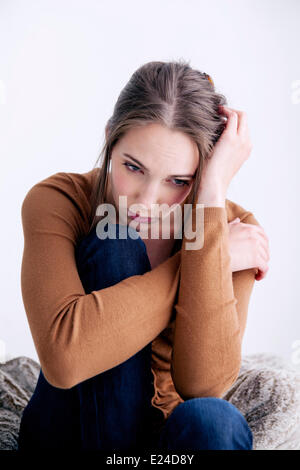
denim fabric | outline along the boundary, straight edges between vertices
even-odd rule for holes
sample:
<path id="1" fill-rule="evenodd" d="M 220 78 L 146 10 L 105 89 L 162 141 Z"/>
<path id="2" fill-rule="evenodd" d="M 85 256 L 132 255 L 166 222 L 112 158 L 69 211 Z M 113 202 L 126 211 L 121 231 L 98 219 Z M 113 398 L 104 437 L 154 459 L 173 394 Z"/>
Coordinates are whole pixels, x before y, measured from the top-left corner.
<path id="1" fill-rule="evenodd" d="M 178 405 L 164 423 L 159 428 L 159 432 L 152 432 L 153 422 L 162 423 L 162 413 L 151 405 L 151 399 L 154 393 L 153 377 L 151 370 L 151 342 L 141 350 L 124 362 L 115 367 L 78 384 L 70 389 L 61 389 L 54 387 L 47 382 L 41 369 L 34 392 L 23 412 L 20 425 L 18 444 L 20 450 L 52 449 L 95 450 L 111 451 L 159 449 L 174 450 L 225 449 L 252 449 L 252 434 L 246 420 L 235 406 L 224 400 L 212 397 L 194 398 Z M 130 227 L 111 223 L 108 227 L 111 235 L 115 228 L 117 238 L 98 239 L 95 227 L 77 246 L 75 251 L 78 272 L 86 293 L 112 286 L 126 278 L 149 271 L 151 267 L 144 242 L 138 236 L 135 240 L 129 236 Z"/>
<path id="2" fill-rule="evenodd" d="M 157 448 L 166 451 L 186 451 L 209 450 L 252 450 L 253 442 L 253 436 L 250 428 L 245 418 L 239 410 L 231 403 L 223 399 L 215 397 L 200 397 L 187 400 L 176 407 L 166 421 L 159 435 L 157 443 Z"/>

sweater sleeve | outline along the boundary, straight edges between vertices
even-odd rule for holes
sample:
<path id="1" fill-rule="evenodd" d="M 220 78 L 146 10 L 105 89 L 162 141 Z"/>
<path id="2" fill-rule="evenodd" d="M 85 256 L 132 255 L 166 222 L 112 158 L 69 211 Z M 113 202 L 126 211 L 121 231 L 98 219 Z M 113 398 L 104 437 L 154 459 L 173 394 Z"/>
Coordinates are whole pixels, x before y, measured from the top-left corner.
<path id="1" fill-rule="evenodd" d="M 203 240 L 201 248 L 193 250 L 185 250 L 186 237 L 184 235 L 181 256 L 181 272 L 178 301 L 175 306 L 176 316 L 171 365 L 171 372 L 175 388 L 183 400 L 195 397 L 208 396 L 221 397 L 235 381 L 239 373 L 241 362 L 241 350 L 247 315 L 249 301 L 255 280 L 256 268 L 248 269 L 232 273 L 229 249 L 229 230 L 225 207 L 202 207 L 202 228 Z M 240 218 L 242 222 L 251 223 L 259 225 L 251 212 L 245 212 Z M 193 204 L 192 214 L 193 229 L 197 210 Z"/>
<path id="2" fill-rule="evenodd" d="M 76 241 L 82 232 L 83 214 L 79 199 L 65 174 L 57 174 L 33 186 L 28 192 L 22 204 L 21 212 L 24 238 L 24 246 L 21 271 L 21 288 L 23 301 L 30 329 L 44 375 L 49 383 L 58 388 L 70 388 L 81 382 L 120 364 L 142 349 L 166 328 L 171 318 L 179 280 L 180 252 L 176 253 L 151 271 L 124 279 L 116 285 L 86 294 L 78 273 L 75 258 Z"/>

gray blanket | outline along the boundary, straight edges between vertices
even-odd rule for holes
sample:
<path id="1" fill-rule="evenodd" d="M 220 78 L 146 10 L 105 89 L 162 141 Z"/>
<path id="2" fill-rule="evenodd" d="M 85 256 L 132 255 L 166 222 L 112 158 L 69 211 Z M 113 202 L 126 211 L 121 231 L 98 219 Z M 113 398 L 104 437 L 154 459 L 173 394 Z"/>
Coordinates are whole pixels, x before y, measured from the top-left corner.
<path id="1" fill-rule="evenodd" d="M 235 383 L 222 398 L 227 400 L 236 406 L 245 417 L 253 433 L 253 450 L 261 450 L 300 449 L 300 372 L 281 357 L 266 353 L 259 353 L 243 357 L 239 376 Z M 24 408 L 28 402 L 35 388 L 40 369 L 40 364 L 30 358 L 21 356 L 0 364 L 0 450 L 17 450 L 17 440 L 21 416 Z"/>

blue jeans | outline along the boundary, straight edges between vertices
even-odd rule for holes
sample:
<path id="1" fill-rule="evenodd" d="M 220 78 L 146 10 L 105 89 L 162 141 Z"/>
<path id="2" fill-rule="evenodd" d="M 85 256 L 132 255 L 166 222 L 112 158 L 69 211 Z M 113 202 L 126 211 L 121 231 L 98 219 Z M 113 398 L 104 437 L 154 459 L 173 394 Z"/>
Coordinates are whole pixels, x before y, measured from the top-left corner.
<path id="1" fill-rule="evenodd" d="M 154 393 L 153 377 L 151 370 L 151 343 L 121 364 L 82 382 L 69 389 L 60 389 L 48 384 L 41 369 L 34 392 L 23 412 L 21 419 L 18 442 L 19 450 L 58 449 L 118 451 L 155 449 L 181 451 L 208 449 L 252 449 L 252 434 L 245 418 L 235 406 L 220 398 L 206 397 L 189 399 L 177 406 L 165 422 L 161 411 L 151 405 L 151 399 Z M 117 239 L 98 239 L 95 227 L 76 247 L 76 260 L 79 275 L 86 293 L 111 286 L 131 276 L 152 270 L 145 245 L 141 238 L 133 239 L 129 237 L 127 226 L 109 224 L 109 230 L 116 228 Z M 121 230 L 128 235 L 126 239 L 118 238 Z"/>

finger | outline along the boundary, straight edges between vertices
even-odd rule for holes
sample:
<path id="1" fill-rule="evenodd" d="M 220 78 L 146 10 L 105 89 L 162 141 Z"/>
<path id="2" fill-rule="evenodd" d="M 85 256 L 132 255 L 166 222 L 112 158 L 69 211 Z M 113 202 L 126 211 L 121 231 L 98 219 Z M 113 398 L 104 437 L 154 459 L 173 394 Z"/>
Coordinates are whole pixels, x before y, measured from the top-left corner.
<path id="1" fill-rule="evenodd" d="M 252 225 L 252 226 L 254 230 L 255 231 L 264 238 L 264 239 L 268 244 L 269 242 L 268 238 L 264 230 L 261 226 L 257 225 Z"/>
<path id="2" fill-rule="evenodd" d="M 259 234 L 260 239 L 261 241 L 260 245 L 264 253 L 264 260 L 265 258 L 268 262 L 270 258 L 270 254 L 269 245 L 266 239 L 264 238 Z"/>
<path id="3" fill-rule="evenodd" d="M 257 232 L 260 237 L 262 240 L 263 245 L 267 253 L 268 257 L 269 258 L 270 258 L 270 254 L 269 241 L 267 236 L 263 230 L 258 230 Z"/>
<path id="4" fill-rule="evenodd" d="M 240 222 L 245 226 L 250 226 L 252 230 L 256 231 L 259 234 L 265 239 L 268 244 L 269 242 L 268 238 L 262 226 L 254 224 L 248 224 L 244 222 Z"/>
<path id="5" fill-rule="evenodd" d="M 255 275 L 255 279 L 258 281 L 261 280 L 266 277 L 269 267 L 268 267 L 264 269 L 258 269 L 258 273 Z"/>
<path id="6" fill-rule="evenodd" d="M 248 119 L 246 112 L 238 110 L 234 108 L 227 108 L 233 111 L 238 114 L 237 131 L 238 135 L 244 139 L 251 141 L 249 132 Z"/>
<path id="7" fill-rule="evenodd" d="M 262 280 L 264 277 L 264 276 L 263 272 L 259 270 L 257 274 L 255 275 L 255 279 L 258 281 Z"/>
<path id="8" fill-rule="evenodd" d="M 269 269 L 267 261 L 262 258 L 261 259 L 259 268 L 262 272 L 266 273 L 265 272 Z"/>
<path id="9" fill-rule="evenodd" d="M 268 262 L 270 257 L 269 256 L 268 250 L 266 246 L 263 244 L 261 245 L 260 246 L 259 251 L 261 255 L 265 262 Z"/>
<path id="10" fill-rule="evenodd" d="M 224 113 L 227 118 L 227 120 L 224 132 L 228 133 L 232 133 L 236 134 L 237 133 L 238 125 L 238 115 L 236 112 L 229 108 L 225 106 L 220 106 L 220 110 Z"/>
<path id="11" fill-rule="evenodd" d="M 247 114 L 243 111 L 235 109 L 236 108 L 225 107 L 226 109 L 237 114 L 237 125 L 236 129 L 238 134 L 245 137 L 248 135 L 249 135 L 248 123 Z"/>
<path id="12" fill-rule="evenodd" d="M 230 222 L 228 223 L 231 224 L 240 223 L 240 218 L 236 218 Z"/>
<path id="13" fill-rule="evenodd" d="M 245 138 L 248 137 L 250 141 L 248 122 L 248 118 L 246 113 L 244 112 L 235 111 L 239 113 L 239 120 L 238 129 L 237 131 L 240 136 Z"/>
<path id="14" fill-rule="evenodd" d="M 255 279 L 257 280 L 261 280 L 266 277 L 269 267 L 268 267 L 264 270 L 262 270 L 258 269 L 258 273 L 255 275 Z"/>

